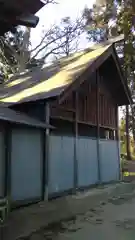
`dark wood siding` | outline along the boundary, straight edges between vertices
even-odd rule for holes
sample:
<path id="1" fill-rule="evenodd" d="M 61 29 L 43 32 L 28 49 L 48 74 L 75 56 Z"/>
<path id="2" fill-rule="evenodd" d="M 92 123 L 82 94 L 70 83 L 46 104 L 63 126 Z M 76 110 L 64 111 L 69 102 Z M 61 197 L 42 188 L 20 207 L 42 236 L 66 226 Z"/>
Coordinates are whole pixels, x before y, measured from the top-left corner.
<path id="1" fill-rule="evenodd" d="M 78 112 L 78 122 L 82 123 L 91 124 L 92 126 L 96 126 L 97 124 L 96 109 L 97 104 L 96 101 L 96 85 L 95 74 L 93 74 L 92 79 L 91 81 L 91 78 L 83 83 L 78 90 L 78 106 L 79 104 Z M 111 95 L 103 83 L 103 77 L 100 77 L 100 86 L 98 90 L 99 90 L 99 123 L 100 127 L 118 128 L 117 127 L 117 119 L 116 112 L 117 106 Z M 60 105 L 55 102 L 51 105 L 51 117 L 63 119 L 73 121 L 74 119 L 75 108 L 74 107 L 74 93 L 73 93 Z"/>
<path id="2" fill-rule="evenodd" d="M 82 85 L 77 89 L 78 95 L 78 123 L 82 124 L 86 124 L 90 126 L 97 127 L 97 111 L 96 106 L 97 108 L 97 101 L 96 103 L 97 98 L 96 93 L 97 95 L 96 82 L 96 74 L 93 74 L 88 80 L 84 81 Z M 117 129 L 117 104 L 115 103 L 115 99 L 112 95 L 111 92 L 106 85 L 106 76 L 101 76 L 100 74 L 99 79 L 99 90 L 98 88 L 99 94 L 99 126 L 104 128 Z M 50 112 L 51 119 L 67 120 L 71 122 L 75 121 L 75 112 L 76 112 L 74 100 L 74 91 L 72 94 L 66 98 L 62 104 L 58 104 L 57 99 L 50 102 L 51 107 Z M 20 104 L 13 107 L 13 109 L 18 110 L 27 114 L 30 116 L 37 118 L 44 121 L 44 106 L 45 102 L 43 101 L 39 101 L 33 102 Z"/>
<path id="3" fill-rule="evenodd" d="M 44 121 L 44 102 L 42 101 L 38 101 L 34 102 L 24 103 L 16 105 L 15 105 L 11 108 L 17 111 L 19 111 L 29 115 L 31 117 L 36 118 L 42 121 Z"/>

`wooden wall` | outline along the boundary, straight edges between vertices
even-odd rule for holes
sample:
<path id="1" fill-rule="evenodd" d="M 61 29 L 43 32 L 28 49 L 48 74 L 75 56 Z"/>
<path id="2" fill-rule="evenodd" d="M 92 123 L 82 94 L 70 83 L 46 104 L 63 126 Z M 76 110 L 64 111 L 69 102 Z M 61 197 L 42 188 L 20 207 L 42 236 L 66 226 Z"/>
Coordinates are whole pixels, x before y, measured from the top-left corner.
<path id="1" fill-rule="evenodd" d="M 86 81 L 82 84 L 78 90 L 78 122 L 83 123 L 87 123 L 96 126 L 97 124 L 97 94 L 96 79 L 95 74 L 93 74 L 92 78 L 92 82 L 91 79 L 90 79 Z M 104 85 L 102 76 L 99 79 L 99 90 L 98 88 L 99 94 L 99 125 L 101 126 L 108 127 L 113 129 L 117 128 L 117 106 L 111 95 Z M 74 93 L 73 93 L 60 105 L 56 102 L 51 105 L 51 117 L 56 118 L 66 119 L 72 121 L 74 120 L 75 111 L 74 100 Z"/>

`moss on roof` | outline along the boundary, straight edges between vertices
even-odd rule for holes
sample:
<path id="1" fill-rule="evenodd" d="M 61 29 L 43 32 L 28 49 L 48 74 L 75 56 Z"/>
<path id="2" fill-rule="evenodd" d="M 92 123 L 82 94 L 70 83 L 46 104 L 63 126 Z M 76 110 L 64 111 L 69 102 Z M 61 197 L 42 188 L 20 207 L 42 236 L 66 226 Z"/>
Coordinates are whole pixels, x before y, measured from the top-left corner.
<path id="1" fill-rule="evenodd" d="M 67 58 L 63 58 L 56 63 L 50 66 L 45 66 L 41 68 L 37 68 L 31 72 L 28 72 L 12 78 L 0 89 L 0 102 L 7 103 L 15 103 L 44 98 L 46 98 L 59 95 L 66 87 L 74 82 L 90 65 L 110 47 L 110 45 L 106 45 L 108 46 L 101 47 L 93 51 L 84 50 L 84 51 L 74 54 Z"/>

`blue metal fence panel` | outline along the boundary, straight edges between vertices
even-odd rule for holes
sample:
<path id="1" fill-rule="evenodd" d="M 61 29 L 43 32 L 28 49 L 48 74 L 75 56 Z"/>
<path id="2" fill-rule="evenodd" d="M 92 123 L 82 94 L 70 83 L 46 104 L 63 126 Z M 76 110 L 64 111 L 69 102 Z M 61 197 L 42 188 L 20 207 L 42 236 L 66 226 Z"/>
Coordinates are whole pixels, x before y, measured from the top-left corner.
<path id="1" fill-rule="evenodd" d="M 0 197 L 3 197 L 4 195 L 4 184 L 5 180 L 4 182 L 5 172 L 5 159 L 4 148 L 5 150 L 4 145 L 4 135 L 3 131 L 0 131 Z"/>
<path id="2" fill-rule="evenodd" d="M 71 136 L 57 136 L 51 135 L 50 137 L 49 156 L 49 193 L 51 194 L 60 192 L 71 189 L 73 188 L 74 176 L 73 178 L 74 168 L 74 138 Z"/>
<path id="3" fill-rule="evenodd" d="M 101 181 L 104 182 L 116 181 L 119 180 L 119 157 L 118 146 L 118 142 L 116 141 L 106 140 L 102 140 L 101 139 L 99 148 L 100 152 L 100 165 Z"/>
<path id="4" fill-rule="evenodd" d="M 77 150 L 78 158 L 78 186 L 80 187 L 92 185 L 97 183 L 98 181 L 98 168 L 97 149 L 97 140 L 91 139 L 88 137 L 80 137 L 78 140 L 78 152 Z"/>
<path id="5" fill-rule="evenodd" d="M 29 129 L 23 130 L 25 129 L 13 129 L 12 134 L 12 139 L 11 160 L 11 193 L 12 199 L 13 201 L 22 200 L 32 199 L 37 198 L 41 198 L 41 164 L 42 158 L 41 139 L 40 130 L 35 130 Z"/>

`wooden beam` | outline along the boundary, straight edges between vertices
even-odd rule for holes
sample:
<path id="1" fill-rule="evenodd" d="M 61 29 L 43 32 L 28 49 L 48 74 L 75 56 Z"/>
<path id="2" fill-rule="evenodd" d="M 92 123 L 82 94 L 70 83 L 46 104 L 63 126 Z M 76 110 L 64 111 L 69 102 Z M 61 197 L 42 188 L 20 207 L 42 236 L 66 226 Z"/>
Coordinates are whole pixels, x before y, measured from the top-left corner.
<path id="1" fill-rule="evenodd" d="M 52 109 L 57 109 L 55 110 L 59 109 L 57 110 L 63 110 L 67 112 L 71 112 L 75 113 L 75 109 L 71 108 L 66 108 L 63 106 L 58 105 L 56 106 L 52 106 Z"/>
<path id="2" fill-rule="evenodd" d="M 46 155 L 46 147 L 45 149 L 46 140 L 45 142 L 46 138 L 45 131 L 43 130 L 41 134 L 42 148 L 42 154 L 43 152 L 42 157 L 42 161 L 41 166 L 42 164 L 41 171 L 42 171 L 41 174 L 41 184 L 42 182 L 41 187 L 41 195 L 42 195 L 41 197 L 44 202 L 45 196 L 45 186 L 46 182 L 45 178 L 46 172 L 45 174 L 45 169 Z M 45 121 L 45 118 L 44 119 Z"/>
<path id="3" fill-rule="evenodd" d="M 113 59 L 116 65 L 117 69 L 120 79 L 120 80 L 125 92 L 125 94 L 129 102 L 126 104 L 132 104 L 133 102 L 130 91 L 127 84 L 126 85 L 127 80 L 125 79 L 124 74 L 122 71 L 119 61 L 118 56 L 117 58 L 117 54 L 114 48 L 113 49 L 113 54 L 112 52 Z"/>
<path id="4" fill-rule="evenodd" d="M 71 119 L 59 116 L 51 116 L 51 119 L 54 119 L 59 120 L 57 119 L 70 122 L 75 122 L 75 119 Z M 98 124 L 94 124 L 90 122 L 87 122 L 78 120 L 77 122 L 78 124 L 82 124 L 88 126 L 96 127 L 97 125 Z M 99 124 L 99 128 L 100 127 L 105 129 L 116 130 L 118 129 L 114 126 L 115 127 L 107 126 L 106 126 Z"/>
<path id="5" fill-rule="evenodd" d="M 43 188 L 44 200 L 48 200 L 48 186 L 49 178 L 48 174 L 49 168 L 48 170 L 49 166 L 49 143 L 50 129 L 48 128 L 47 127 L 44 133 L 43 148 L 44 148 L 43 159 L 43 184 L 42 182 Z M 45 105 L 44 111 L 45 115 L 44 117 L 46 124 L 50 125 L 50 107 L 49 102 L 46 102 Z"/>
<path id="6" fill-rule="evenodd" d="M 118 106 L 116 106 L 115 113 L 116 116 L 116 120 L 117 130 L 115 131 L 116 137 L 115 141 L 117 141 L 117 145 L 118 155 L 118 159 L 119 163 L 118 161 L 119 167 L 119 180 L 123 180 L 121 179 L 122 175 L 121 177 L 121 171 L 120 156 L 120 145 L 119 130 L 118 126 L 119 120 L 119 115 Z"/>
<path id="7" fill-rule="evenodd" d="M 75 113 L 75 118 L 74 127 L 75 131 L 74 142 L 74 189 L 75 193 L 78 186 L 78 92 L 75 92 L 74 101 L 74 105 L 76 110 Z"/>
<path id="8" fill-rule="evenodd" d="M 6 124 L 5 127 L 5 131 L 4 135 L 5 134 L 4 138 L 5 152 L 5 191 L 4 195 L 10 198 L 11 198 L 11 183 L 12 185 L 11 180 L 11 149 L 12 151 L 11 146 L 12 142 L 10 141 L 12 141 L 11 136 L 11 129 L 9 124 Z"/>
<path id="9" fill-rule="evenodd" d="M 35 28 L 37 25 L 39 21 L 39 17 L 36 16 L 32 14 L 22 14 L 24 15 L 18 16 L 16 18 L 16 24 L 18 25 L 27 26 L 25 27 Z"/>
<path id="10" fill-rule="evenodd" d="M 96 109 L 97 125 L 97 152 L 98 168 L 98 177 L 99 183 L 101 183 L 101 179 L 100 166 L 100 132 L 99 117 L 99 109 L 100 111 L 99 106 L 99 73 L 100 72 L 96 71 Z"/>

